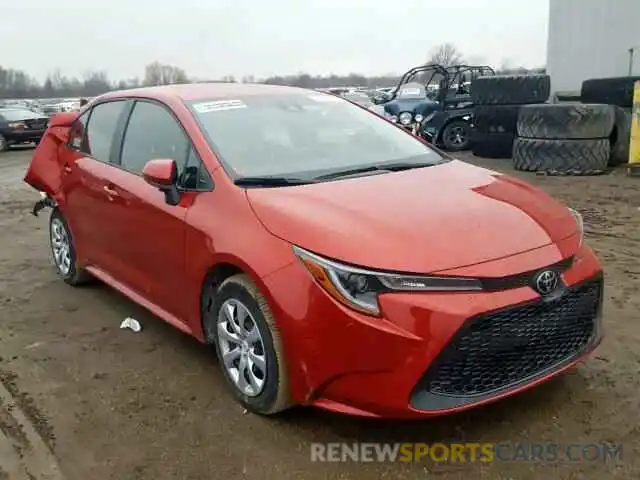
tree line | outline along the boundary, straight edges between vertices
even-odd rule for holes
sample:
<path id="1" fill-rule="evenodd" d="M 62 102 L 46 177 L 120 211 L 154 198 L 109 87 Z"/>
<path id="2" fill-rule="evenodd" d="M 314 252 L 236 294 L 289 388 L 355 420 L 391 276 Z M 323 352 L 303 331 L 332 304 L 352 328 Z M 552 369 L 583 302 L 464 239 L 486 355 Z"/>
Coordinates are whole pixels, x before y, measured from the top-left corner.
<path id="1" fill-rule="evenodd" d="M 145 66 L 142 78 L 111 80 L 106 71 L 91 71 L 84 74 L 82 78 L 68 77 L 58 70 L 51 72 L 41 83 L 24 71 L 0 67 L 0 99 L 40 98 L 93 97 L 108 91 L 150 86 L 198 82 L 228 82 L 259 83 L 296 86 L 306 88 L 323 88 L 335 86 L 360 86 L 372 88 L 395 85 L 399 79 L 400 74 L 393 74 L 377 76 L 367 76 L 355 73 L 344 75 L 331 74 L 322 76 L 303 73 L 292 75 L 280 75 L 257 80 L 254 76 L 246 76 L 238 79 L 230 75 L 217 79 L 201 79 L 191 78 L 181 67 L 154 62 Z M 463 63 L 478 65 L 482 61 L 465 58 L 453 44 L 447 43 L 435 47 L 426 58 L 425 64 L 438 64 L 446 66 Z M 532 69 L 511 66 L 506 61 L 496 69 L 497 73 L 521 73 L 544 72 L 544 68 Z"/>

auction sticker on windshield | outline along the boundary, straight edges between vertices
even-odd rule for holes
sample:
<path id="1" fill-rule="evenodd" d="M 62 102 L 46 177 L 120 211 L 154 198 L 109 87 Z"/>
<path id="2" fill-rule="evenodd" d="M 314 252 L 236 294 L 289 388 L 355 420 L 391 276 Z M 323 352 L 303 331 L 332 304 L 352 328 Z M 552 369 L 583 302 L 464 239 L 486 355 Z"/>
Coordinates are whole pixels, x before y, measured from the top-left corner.
<path id="1" fill-rule="evenodd" d="M 248 106 L 240 100 L 222 100 L 220 101 L 214 101 L 198 103 L 193 105 L 193 108 L 199 113 L 208 113 L 216 111 L 229 110 L 242 108 L 246 108 Z"/>

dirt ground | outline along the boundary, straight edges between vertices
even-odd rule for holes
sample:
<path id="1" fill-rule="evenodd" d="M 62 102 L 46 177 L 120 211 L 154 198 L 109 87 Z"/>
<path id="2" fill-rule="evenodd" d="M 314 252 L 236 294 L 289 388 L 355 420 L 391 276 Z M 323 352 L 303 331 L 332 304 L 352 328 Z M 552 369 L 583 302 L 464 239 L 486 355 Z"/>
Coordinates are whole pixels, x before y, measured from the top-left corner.
<path id="1" fill-rule="evenodd" d="M 209 350 L 102 285 L 73 290 L 57 278 L 48 258 L 47 214 L 35 219 L 29 211 L 37 195 L 21 181 L 32 150 L 0 153 L 0 479 L 142 480 L 243 478 L 252 479 L 384 479 L 443 478 L 531 479 L 548 478 L 571 479 L 640 478 L 640 368 L 640 294 L 640 180 L 628 178 L 620 171 L 606 176 L 577 178 L 519 175 L 584 213 L 588 241 L 599 253 L 606 271 L 605 340 L 594 356 L 571 373 L 517 397 L 467 413 L 430 421 L 410 422 L 365 421 L 301 408 L 271 420 L 243 413 L 226 391 L 215 360 Z M 556 442 L 562 444 L 587 442 L 623 444 L 623 460 L 615 462 L 503 463 L 483 464 L 315 463 L 310 460 L 310 442 L 359 442 Z M 509 162 L 481 160 L 464 155 L 459 158 L 502 171 L 511 171 Z M 141 320 L 144 329 L 139 333 L 119 329 L 120 322 L 129 315 Z"/>

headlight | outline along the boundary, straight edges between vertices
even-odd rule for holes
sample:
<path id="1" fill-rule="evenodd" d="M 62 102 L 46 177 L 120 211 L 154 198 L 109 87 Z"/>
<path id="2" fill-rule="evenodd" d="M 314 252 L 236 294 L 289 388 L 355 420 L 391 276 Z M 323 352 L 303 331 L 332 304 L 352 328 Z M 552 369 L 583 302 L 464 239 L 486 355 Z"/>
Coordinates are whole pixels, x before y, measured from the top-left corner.
<path id="1" fill-rule="evenodd" d="M 392 115 L 388 117 L 391 122 L 396 123 L 398 120 L 397 116 Z"/>
<path id="2" fill-rule="evenodd" d="M 378 294 L 402 291 L 411 291 L 415 292 L 426 291 L 477 291 L 482 290 L 482 284 L 478 279 L 470 278 L 394 274 L 385 272 L 380 272 L 349 266 L 327 259 L 298 247 L 293 246 L 294 252 L 321 287 L 336 300 L 346 306 L 365 314 L 372 315 L 379 315 Z"/>
<path id="3" fill-rule="evenodd" d="M 414 118 L 415 122 L 419 122 L 418 123 L 422 121 L 423 120 L 423 116 L 420 114 L 416 114 Z"/>
<path id="4" fill-rule="evenodd" d="M 579 245 L 581 246 L 584 238 L 584 224 L 582 215 L 577 211 L 571 208 L 567 208 L 573 216 L 578 228 L 580 236 L 580 241 Z"/>
<path id="5" fill-rule="evenodd" d="M 402 112 L 399 116 L 399 120 L 402 125 L 409 125 L 412 121 L 413 117 L 411 113 L 409 112 Z"/>

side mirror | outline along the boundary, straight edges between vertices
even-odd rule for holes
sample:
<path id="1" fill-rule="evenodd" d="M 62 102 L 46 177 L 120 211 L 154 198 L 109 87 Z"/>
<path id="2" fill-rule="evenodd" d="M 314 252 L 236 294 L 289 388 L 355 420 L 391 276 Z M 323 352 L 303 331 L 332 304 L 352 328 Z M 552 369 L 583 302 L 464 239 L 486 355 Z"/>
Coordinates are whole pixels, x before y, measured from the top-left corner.
<path id="1" fill-rule="evenodd" d="M 147 162 L 144 167 L 142 173 L 144 180 L 152 186 L 164 192 L 166 202 L 170 205 L 177 205 L 180 200 L 180 195 L 177 186 L 178 175 L 176 162 L 171 159 L 155 159 Z"/>
<path id="2" fill-rule="evenodd" d="M 78 112 L 59 112 L 55 113 L 50 117 L 48 125 L 50 127 L 70 127 L 77 118 L 78 116 Z"/>

